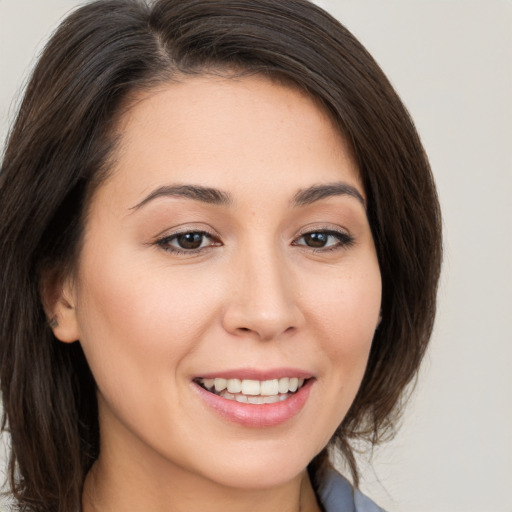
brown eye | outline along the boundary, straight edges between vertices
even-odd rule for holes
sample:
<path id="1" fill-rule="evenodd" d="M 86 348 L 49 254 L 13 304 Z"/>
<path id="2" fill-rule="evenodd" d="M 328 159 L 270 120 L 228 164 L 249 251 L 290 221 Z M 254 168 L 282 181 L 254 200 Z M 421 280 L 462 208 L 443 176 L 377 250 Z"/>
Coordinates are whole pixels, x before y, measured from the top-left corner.
<path id="1" fill-rule="evenodd" d="M 307 246 L 316 248 L 320 248 L 324 247 L 327 243 L 330 235 L 324 232 L 311 232 L 313 233 L 308 233 L 303 236 L 304 241 Z"/>
<path id="2" fill-rule="evenodd" d="M 205 237 L 203 233 L 196 232 L 186 233 L 176 236 L 176 242 L 179 247 L 183 249 L 193 250 L 201 247 Z"/>
<path id="3" fill-rule="evenodd" d="M 318 250 L 331 250 L 349 247 L 354 243 L 353 237 L 346 233 L 332 230 L 322 230 L 320 231 L 313 231 L 305 233 L 293 242 L 293 245 L 297 245 Z"/>
<path id="4" fill-rule="evenodd" d="M 190 253 L 202 251 L 204 249 L 215 246 L 222 245 L 220 242 L 207 232 L 197 231 L 191 231 L 180 233 L 165 237 L 157 241 L 157 245 L 170 252 L 179 253 Z"/>

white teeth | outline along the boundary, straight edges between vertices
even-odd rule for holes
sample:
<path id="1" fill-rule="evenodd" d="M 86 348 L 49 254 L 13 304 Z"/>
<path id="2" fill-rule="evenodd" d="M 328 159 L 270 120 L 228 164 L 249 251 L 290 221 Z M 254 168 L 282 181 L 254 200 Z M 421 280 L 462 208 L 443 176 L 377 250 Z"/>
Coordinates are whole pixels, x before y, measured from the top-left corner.
<path id="1" fill-rule="evenodd" d="M 227 382 L 227 386 L 228 392 L 233 393 L 233 394 L 240 393 L 242 390 L 242 381 L 239 379 L 228 379 Z"/>
<path id="2" fill-rule="evenodd" d="M 261 405 L 262 404 L 266 404 L 275 403 L 287 399 L 288 395 L 261 396 L 248 396 L 237 394 L 234 399 L 239 402 Z M 220 395 L 224 398 L 230 398 L 222 394 Z"/>
<path id="3" fill-rule="evenodd" d="M 279 383 L 277 379 L 273 379 L 275 380 L 267 380 L 262 382 L 261 385 L 261 395 L 268 396 L 277 395 L 279 392 Z M 285 391 L 288 392 L 288 390 Z"/>
<path id="4" fill-rule="evenodd" d="M 260 396 L 248 396 L 247 399 L 248 403 L 253 404 L 263 404 L 264 402 L 264 397 Z"/>
<path id="5" fill-rule="evenodd" d="M 219 392 L 222 391 L 227 388 L 227 380 L 225 379 L 219 378 L 215 378 L 214 381 L 215 391 Z"/>
<path id="6" fill-rule="evenodd" d="M 215 383 L 215 379 L 204 379 L 203 383 L 207 389 L 211 389 L 214 387 Z"/>
<path id="7" fill-rule="evenodd" d="M 256 380 L 243 380 L 242 383 L 241 388 L 241 392 L 245 395 L 260 395 L 260 382 Z"/>
<path id="8" fill-rule="evenodd" d="M 226 379 L 222 378 L 208 379 L 200 379 L 200 383 L 207 389 L 223 397 L 245 403 L 273 403 L 288 398 L 289 393 L 293 393 L 303 386 L 305 379 L 294 377 L 285 377 L 280 379 L 274 379 L 262 381 L 251 379 Z"/>
<path id="9" fill-rule="evenodd" d="M 280 378 L 279 381 L 278 389 L 280 393 L 287 393 L 289 390 L 289 378 Z"/>

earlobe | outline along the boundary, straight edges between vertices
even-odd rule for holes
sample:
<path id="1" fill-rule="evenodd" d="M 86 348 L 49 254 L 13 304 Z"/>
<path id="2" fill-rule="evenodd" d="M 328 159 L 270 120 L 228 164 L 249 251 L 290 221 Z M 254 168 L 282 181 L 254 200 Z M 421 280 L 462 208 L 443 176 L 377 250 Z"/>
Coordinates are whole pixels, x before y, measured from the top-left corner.
<path id="1" fill-rule="evenodd" d="M 80 337 L 79 327 L 76 312 L 76 303 L 73 283 L 71 278 L 60 279 L 55 276 L 46 276 L 43 280 L 41 290 L 41 296 L 43 304 L 48 320 L 48 324 L 57 339 L 66 343 L 71 343 L 77 341 Z"/>
<path id="2" fill-rule="evenodd" d="M 50 326 L 52 329 L 56 338 L 63 342 L 70 343 L 77 341 L 80 337 L 76 311 L 74 303 L 70 301 L 66 293 L 65 288 L 63 288 L 60 296 L 54 306 Z"/>

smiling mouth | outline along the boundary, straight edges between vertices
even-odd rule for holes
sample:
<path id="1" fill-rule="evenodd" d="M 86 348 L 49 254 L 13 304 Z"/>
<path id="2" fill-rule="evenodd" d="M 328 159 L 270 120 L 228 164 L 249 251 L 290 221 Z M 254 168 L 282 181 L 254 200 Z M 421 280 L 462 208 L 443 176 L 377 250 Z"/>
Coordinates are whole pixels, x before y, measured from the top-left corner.
<path id="1" fill-rule="evenodd" d="M 293 377 L 283 377 L 285 378 L 266 380 L 262 381 L 249 379 L 232 379 L 216 378 L 212 379 L 198 378 L 194 380 L 202 388 L 220 397 L 242 403 L 257 404 L 268 404 L 280 402 L 289 398 L 302 388 L 309 379 Z"/>

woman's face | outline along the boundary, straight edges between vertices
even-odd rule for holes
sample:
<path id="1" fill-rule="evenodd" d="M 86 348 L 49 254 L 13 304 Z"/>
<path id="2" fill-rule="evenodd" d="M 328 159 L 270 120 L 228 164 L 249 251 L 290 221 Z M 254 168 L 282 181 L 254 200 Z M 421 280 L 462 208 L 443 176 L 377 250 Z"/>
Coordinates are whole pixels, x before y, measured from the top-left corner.
<path id="1" fill-rule="evenodd" d="M 362 379 L 379 314 L 381 298 L 381 277 L 364 205 L 365 193 L 350 149 L 321 108 L 304 93 L 257 77 L 238 79 L 199 77 L 168 85 L 140 96 L 120 123 L 121 143 L 115 155 L 113 173 L 93 196 L 76 274 L 63 289 L 69 306 L 55 332 L 64 342 L 79 339 L 97 383 L 102 445 L 99 463 L 163 469 L 238 488 L 265 488 L 287 482 L 302 472 L 311 459 L 325 446 L 349 409 Z"/>

